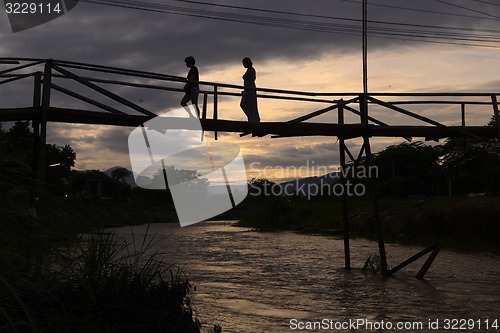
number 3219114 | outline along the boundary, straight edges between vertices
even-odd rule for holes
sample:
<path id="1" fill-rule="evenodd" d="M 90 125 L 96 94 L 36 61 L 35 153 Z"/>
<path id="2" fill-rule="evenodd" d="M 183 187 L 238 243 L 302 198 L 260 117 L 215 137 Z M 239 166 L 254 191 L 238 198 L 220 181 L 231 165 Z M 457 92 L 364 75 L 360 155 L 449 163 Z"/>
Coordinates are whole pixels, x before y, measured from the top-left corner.
<path id="1" fill-rule="evenodd" d="M 60 3 L 53 3 L 55 4 L 47 3 L 46 4 L 40 3 L 19 3 L 15 2 L 13 3 L 5 3 L 6 11 L 7 14 L 48 14 L 59 13 L 63 10 L 60 7 Z"/>

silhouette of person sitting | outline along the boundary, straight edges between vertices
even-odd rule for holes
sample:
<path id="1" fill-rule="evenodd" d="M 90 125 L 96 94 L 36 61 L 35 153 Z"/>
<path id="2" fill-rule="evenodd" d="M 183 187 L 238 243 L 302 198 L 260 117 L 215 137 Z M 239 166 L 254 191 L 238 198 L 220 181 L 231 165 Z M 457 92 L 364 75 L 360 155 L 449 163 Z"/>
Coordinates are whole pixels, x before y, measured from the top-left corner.
<path id="1" fill-rule="evenodd" d="M 242 77 L 244 81 L 244 91 L 242 92 L 242 96 L 240 106 L 246 115 L 250 123 L 256 123 L 260 122 L 260 118 L 258 112 L 256 87 L 255 83 L 256 77 L 256 72 L 254 68 L 253 69 L 253 64 L 250 58 L 247 57 L 242 60 L 243 66 L 247 69 L 245 73 Z"/>
<path id="2" fill-rule="evenodd" d="M 200 91 L 198 82 L 199 80 L 199 73 L 198 69 L 195 65 L 195 60 L 193 56 L 189 56 L 185 58 L 186 66 L 190 69 L 187 75 L 187 79 L 188 81 L 185 85 L 183 89 L 185 93 L 184 97 L 182 99 L 180 104 L 184 107 L 190 116 L 193 117 L 187 107 L 187 103 L 190 101 L 195 107 L 196 111 L 199 117 L 198 96 Z"/>

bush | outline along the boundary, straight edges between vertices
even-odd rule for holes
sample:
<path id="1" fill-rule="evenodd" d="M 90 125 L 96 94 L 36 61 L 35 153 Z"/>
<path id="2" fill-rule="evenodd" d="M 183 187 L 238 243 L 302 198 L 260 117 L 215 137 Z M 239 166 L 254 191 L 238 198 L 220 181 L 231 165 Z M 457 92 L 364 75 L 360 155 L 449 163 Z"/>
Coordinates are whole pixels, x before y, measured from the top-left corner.
<path id="1" fill-rule="evenodd" d="M 189 294 L 191 286 L 180 269 L 167 265 L 159 259 L 156 252 L 151 252 L 155 240 L 146 235 L 138 247 L 134 237 L 129 241 L 120 241 L 112 234 L 100 232 L 82 236 L 75 245 L 60 249 L 51 248 L 50 256 L 45 255 L 41 275 L 35 276 L 25 273 L 21 267 L 13 269 L 22 257 L 10 251 L 3 253 L 3 264 L 13 265 L 10 270 L 1 269 L 0 280 L 0 333 L 33 332 L 46 332 L 50 333 L 67 332 L 118 332 L 133 333 L 142 332 L 199 332 L 199 323 L 194 320 Z"/>

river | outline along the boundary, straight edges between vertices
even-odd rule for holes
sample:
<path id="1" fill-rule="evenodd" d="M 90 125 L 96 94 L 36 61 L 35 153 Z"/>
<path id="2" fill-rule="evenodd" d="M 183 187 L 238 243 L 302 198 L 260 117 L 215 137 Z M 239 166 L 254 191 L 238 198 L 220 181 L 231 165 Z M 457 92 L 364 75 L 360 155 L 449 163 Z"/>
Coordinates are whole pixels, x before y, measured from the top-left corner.
<path id="1" fill-rule="evenodd" d="M 369 255 L 376 255 L 378 250 L 376 242 L 360 239 L 351 240 L 351 259 L 353 268 L 350 272 L 343 269 L 343 241 L 332 237 L 298 234 L 290 232 L 258 232 L 236 227 L 227 222 L 205 222 L 181 229 L 177 224 L 153 224 L 117 229 L 118 235 L 141 237 L 147 232 L 158 240 L 155 247 L 166 262 L 181 266 L 196 290 L 192 295 L 196 316 L 203 323 L 202 332 L 209 332 L 215 324 L 221 325 L 223 332 L 259 333 L 300 332 L 380 332 L 391 331 L 420 332 L 452 332 L 444 328 L 463 328 L 462 332 L 500 332 L 500 257 L 489 254 L 465 254 L 442 250 L 423 281 L 414 278 L 424 260 L 422 259 L 400 271 L 390 278 L 383 278 L 377 274 L 363 272 L 362 268 Z M 422 248 L 386 244 L 388 264 L 393 267 L 417 252 Z"/>

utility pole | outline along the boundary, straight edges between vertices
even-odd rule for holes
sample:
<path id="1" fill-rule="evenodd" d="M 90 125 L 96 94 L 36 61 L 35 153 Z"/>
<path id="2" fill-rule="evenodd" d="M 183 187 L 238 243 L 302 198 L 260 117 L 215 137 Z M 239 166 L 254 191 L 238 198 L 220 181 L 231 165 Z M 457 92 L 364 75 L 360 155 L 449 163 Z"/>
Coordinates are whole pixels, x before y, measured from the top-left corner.
<path id="1" fill-rule="evenodd" d="M 367 69 L 368 55 L 367 50 L 368 46 L 367 31 L 367 0 L 363 0 L 363 8 L 362 6 L 363 16 L 362 39 L 363 67 L 363 92 L 366 97 L 368 93 L 368 80 Z"/>

